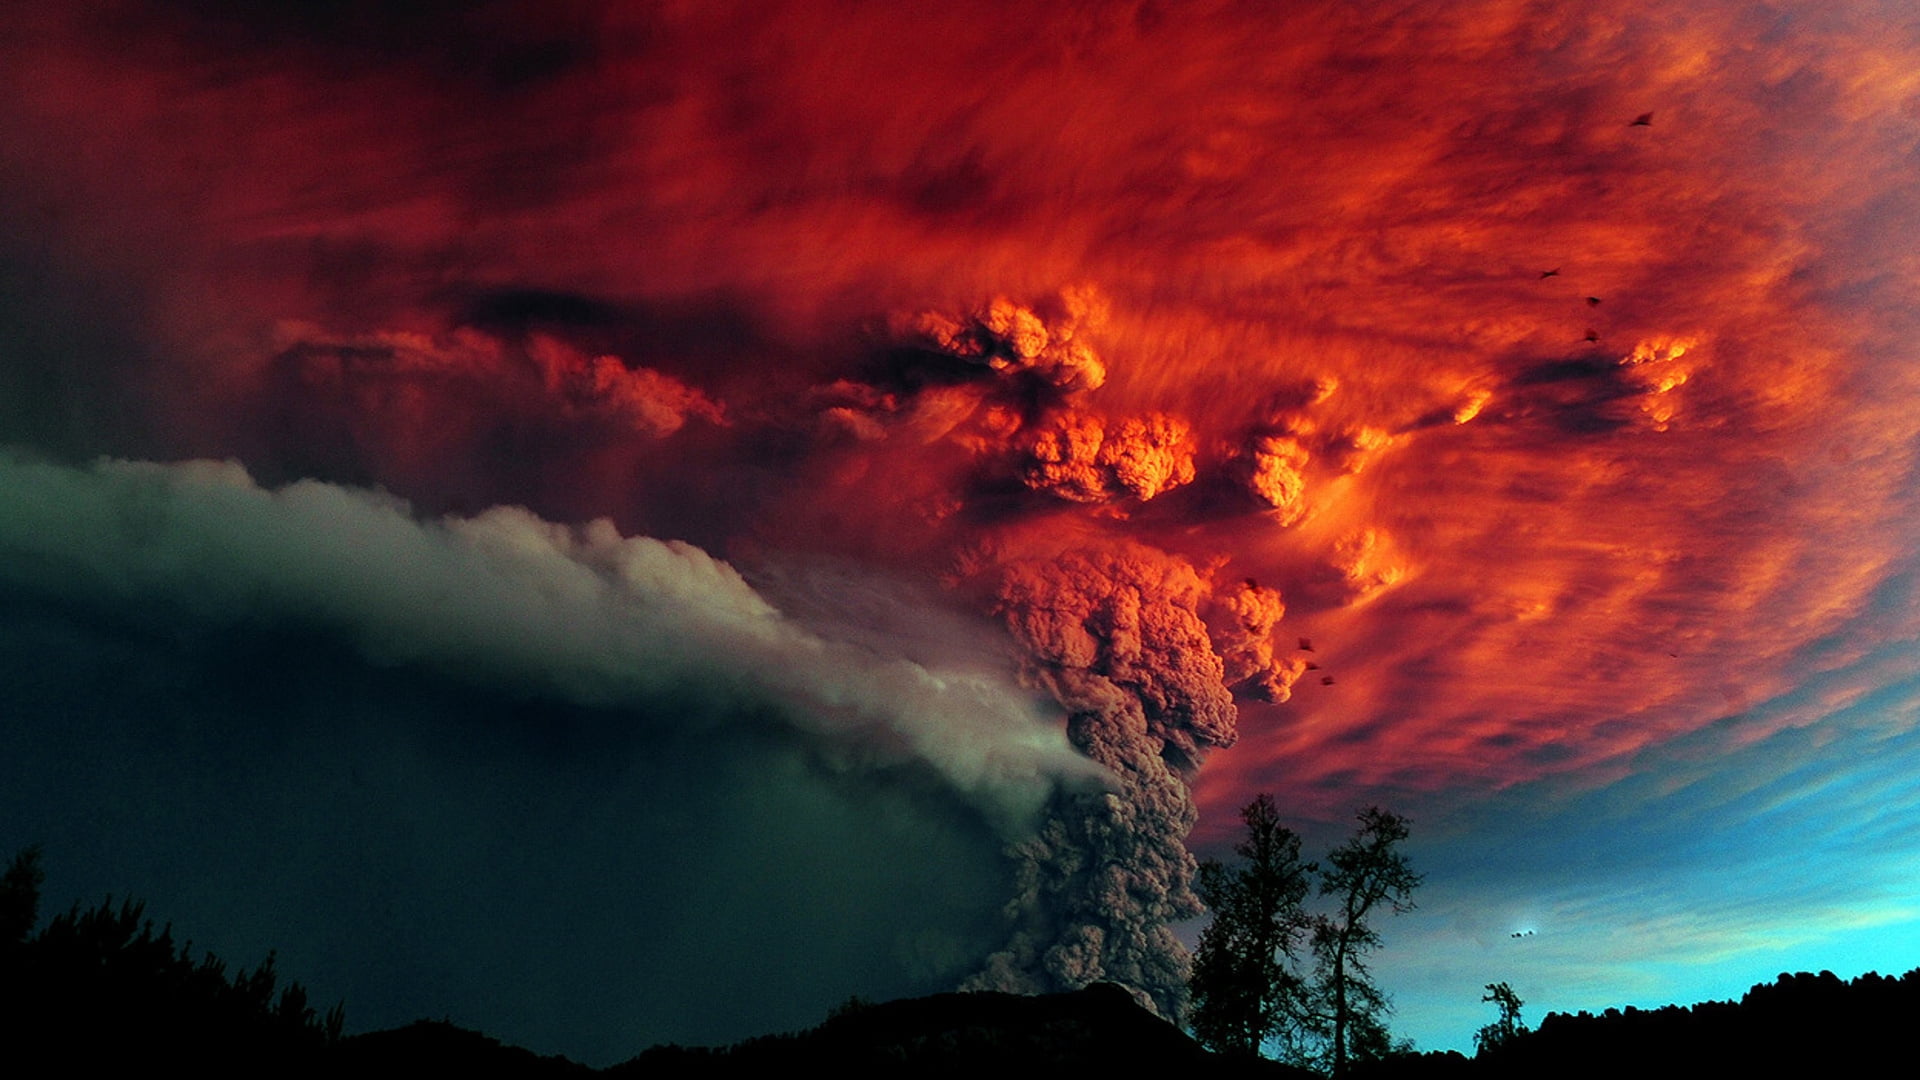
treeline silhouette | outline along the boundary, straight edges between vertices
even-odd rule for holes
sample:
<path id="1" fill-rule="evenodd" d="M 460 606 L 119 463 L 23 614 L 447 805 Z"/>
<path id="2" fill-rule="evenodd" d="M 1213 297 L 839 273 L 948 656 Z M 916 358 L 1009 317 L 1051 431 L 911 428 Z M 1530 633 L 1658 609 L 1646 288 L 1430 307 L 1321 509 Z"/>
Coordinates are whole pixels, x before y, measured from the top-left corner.
<path id="1" fill-rule="evenodd" d="M 954 994 L 874 1005 L 851 1000 L 813 1030 L 751 1039 L 725 1048 L 655 1047 L 620 1065 L 599 1071 L 558 1056 L 543 1057 L 447 1022 L 419 1021 L 401 1028 L 342 1037 L 343 1007 L 318 1016 L 300 983 L 281 984 L 271 955 L 257 968 L 230 970 L 218 957 L 175 942 L 170 925 L 157 926 L 138 901 L 113 899 L 55 916 L 36 932 L 43 875 L 38 847 L 16 855 L 0 882 L 0 1077 L 29 1077 L 125 1073 L 145 1075 L 173 1066 L 195 1076 L 368 1077 L 449 1075 L 499 1077 L 754 1077 L 806 1065 L 848 1067 L 865 1074 L 946 1075 L 1033 1063 L 1177 1067 L 1194 1076 L 1287 1076 L 1295 1071 L 1274 1063 L 1218 1060 L 1174 1026 L 1145 1010 L 1118 986 L 1100 985 L 1064 995 Z"/>
<path id="2" fill-rule="evenodd" d="M 1831 972 L 1780 974 L 1772 984 L 1755 984 L 1738 1002 L 1712 1002 L 1652 1009 L 1609 1009 L 1599 1015 L 1550 1013 L 1535 1031 L 1517 1036 L 1489 1058 L 1489 1075 L 1535 1075 L 1540 1068 L 1553 1067 L 1564 1074 L 1611 1075 L 1657 1063 L 1663 1070 L 1735 1071 L 1763 1075 L 1793 1072 L 1816 1075 L 1886 1067 L 1890 1055 L 1903 1057 L 1906 1027 L 1920 1012 L 1920 968 L 1892 978 L 1870 973 L 1845 982 Z"/>
<path id="3" fill-rule="evenodd" d="M 13 859 L 0 881 L 0 1034 L 18 1076 L 49 1075 L 188 1062 L 201 1074 L 302 1075 L 315 1071 L 323 1050 L 340 1039 L 343 1015 L 340 1005 L 319 1017 L 298 982 L 281 985 L 271 953 L 256 969 L 231 969 L 211 951 L 194 957 L 191 942 L 175 944 L 170 924 L 157 929 L 139 901 L 106 899 L 92 908 L 72 907 L 35 933 L 43 876 L 39 848 L 28 848 Z"/>
<path id="4" fill-rule="evenodd" d="M 1909 1055 L 1906 1026 L 1920 1011 L 1920 967 L 1894 978 L 1871 972 L 1847 982 L 1830 973 L 1781 973 L 1774 982 L 1753 985 L 1738 1001 L 1715 1001 L 1650 1009 L 1610 1008 L 1601 1013 L 1549 1013 L 1536 1030 L 1522 1032 L 1471 1059 L 1453 1052 L 1404 1055 L 1361 1074 L 1373 1077 L 1616 1077 L 1646 1075 L 1821 1075 L 1878 1074 Z"/>
<path id="5" fill-rule="evenodd" d="M 951 994 L 877 1004 L 852 999 L 814 1028 L 718 1048 L 658 1046 L 601 1071 L 555 1056 L 542 1057 L 446 1022 L 426 1022 L 343 1038 L 340 1005 L 319 1016 L 299 983 L 281 984 L 271 953 L 256 969 L 231 969 L 211 953 L 195 954 L 130 900 L 71 907 L 36 932 L 42 880 L 38 848 L 17 855 L 0 880 L 0 1075 L 30 1077 L 116 1071 L 147 1073 L 182 1064 L 199 1076 L 351 1076 L 676 1077 L 758 1076 L 823 1067 L 869 1075 L 973 1075 L 981 1070 L 1071 1066 L 1200 1076 L 1313 1076 L 1304 1070 L 1254 1057 L 1214 1055 L 1111 984 L 1041 998 L 989 993 Z M 1739 1001 L 1547 1016 L 1535 1031 L 1520 1031 L 1472 1059 L 1456 1052 L 1400 1054 L 1354 1067 L 1359 1077 L 1610 1077 L 1646 1075 L 1842 1075 L 1882 1070 L 1905 1053 L 1905 1022 L 1920 1012 L 1920 968 L 1897 977 L 1788 974 L 1750 989 Z"/>

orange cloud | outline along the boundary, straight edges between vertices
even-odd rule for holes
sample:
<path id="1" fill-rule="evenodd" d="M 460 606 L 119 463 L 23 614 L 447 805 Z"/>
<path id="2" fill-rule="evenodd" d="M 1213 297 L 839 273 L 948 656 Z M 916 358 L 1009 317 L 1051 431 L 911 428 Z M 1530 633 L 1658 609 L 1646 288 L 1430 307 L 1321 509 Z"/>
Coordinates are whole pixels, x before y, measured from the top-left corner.
<path id="1" fill-rule="evenodd" d="M 1027 445 L 1023 479 L 1028 486 L 1074 502 L 1091 503 L 1126 497 L 1146 501 L 1193 480 L 1195 476 L 1193 437 L 1187 425 L 1177 418 L 1160 414 L 1126 418 L 1109 423 L 1086 413 L 1065 413 L 1033 432 Z"/>
<path id="2" fill-rule="evenodd" d="M 825 13 L 813 5 L 585 10 L 592 57 L 507 84 L 450 52 L 356 54 L 353 65 L 274 40 L 221 48 L 189 14 L 131 20 L 110 41 L 57 14 L 34 15 L 0 51 L 13 95 L 0 111 L 9 201 L 73 279 L 114 281 L 157 354 L 131 381 L 163 390 L 164 430 L 206 452 L 281 455 L 287 468 L 378 481 L 428 503 L 450 489 L 471 503 L 568 493 L 568 508 L 650 530 L 658 519 L 715 551 L 820 551 L 920 577 L 1147 547 L 1194 570 L 1192 664 L 1239 693 L 1242 737 L 1198 778 L 1204 820 L 1227 822 L 1249 792 L 1271 788 L 1332 817 L 1363 788 L 1459 799 L 1546 776 L 1591 783 L 1679 733 L 1727 722 L 1850 654 L 1917 629 L 1882 593 L 1910 564 L 1919 263 L 1905 238 L 1920 216 L 1910 177 L 1920 41 L 1878 7 L 1470 2 L 1413 10 L 1371 3 L 1116 5 L 1025 12 L 1017 35 L 990 4 Z M 517 290 L 575 301 L 458 346 L 475 297 Z M 331 328 L 301 353 L 270 341 L 286 318 Z M 1034 631 L 1040 654 L 1065 664 L 1071 643 Z M 1233 581 L 1275 591 L 1273 618 Z"/>

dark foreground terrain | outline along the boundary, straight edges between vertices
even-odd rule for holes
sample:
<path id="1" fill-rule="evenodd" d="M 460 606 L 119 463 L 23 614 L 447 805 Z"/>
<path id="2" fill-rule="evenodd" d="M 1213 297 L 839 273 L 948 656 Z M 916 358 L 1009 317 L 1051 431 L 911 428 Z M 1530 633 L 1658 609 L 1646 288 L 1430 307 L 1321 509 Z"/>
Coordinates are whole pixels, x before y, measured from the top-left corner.
<path id="1" fill-rule="evenodd" d="M 320 1014 L 297 983 L 280 985 L 271 958 L 254 970 L 234 969 L 157 929 L 138 904 L 112 902 L 55 916 L 36 932 L 40 877 L 31 848 L 0 875 L 0 1077 L 65 1076 L 103 1071 L 148 1075 L 173 1065 L 195 1076 L 372 1077 L 428 1075 L 643 1078 L 803 1075 L 812 1067 L 853 1075 L 946 1076 L 1038 1067 L 1200 1077 L 1307 1077 L 1315 1074 L 1273 1062 L 1212 1054 L 1116 986 L 1101 983 L 1072 993 L 1033 997 L 991 993 L 954 993 L 876 1004 L 850 1001 L 817 1027 L 801 1032 L 764 1036 L 723 1048 L 656 1047 L 601 1071 L 559 1057 L 543 1057 L 444 1022 L 419 1022 L 402 1028 L 343 1037 L 341 1008 Z M 1846 982 L 1829 973 L 1787 975 L 1752 988 L 1739 1001 L 1549 1016 L 1539 1026 L 1471 1059 L 1456 1053 L 1406 1054 L 1355 1069 L 1358 1077 L 1638 1077 L 1650 1075 L 1803 1076 L 1880 1075 L 1907 1055 L 1907 1024 L 1920 1013 L 1920 968 L 1895 978 L 1871 974 Z"/>
<path id="2" fill-rule="evenodd" d="M 92 909 L 76 906 L 40 924 L 40 851 L 28 847 L 0 875 L 0 1077 L 128 1073 L 149 1075 L 174 1067 L 192 1076 L 350 1076 L 354 1078 L 431 1075 L 566 1077 L 597 1072 L 561 1057 L 543 1057 L 448 1023 L 418 1022 L 403 1028 L 343 1037 L 343 1007 L 321 1014 L 298 983 L 282 983 L 270 957 L 256 969 L 231 968 L 216 956 L 175 940 L 169 926 L 155 923 L 138 902 L 106 900 Z M 1218 1058 L 1113 985 L 1095 985 L 1073 993 L 1038 997 L 988 993 L 950 994 L 878 1004 L 850 1001 L 813 1030 L 756 1038 L 727 1048 L 656 1047 L 601 1073 L 623 1077 L 717 1077 L 767 1074 L 816 1066 L 860 1074 L 947 1075 L 1016 1066 L 1085 1066 L 1179 1071 L 1186 1076 L 1278 1076 L 1296 1072 L 1269 1062 Z"/>
<path id="3" fill-rule="evenodd" d="M 805 1075 L 814 1067 L 857 1075 L 980 1076 L 983 1070 L 1067 1067 L 1143 1071 L 1177 1070 L 1177 1075 L 1196 1077 L 1304 1077 L 1312 1075 L 1273 1062 L 1233 1060 L 1209 1053 L 1172 1025 L 1140 1007 L 1120 988 L 1102 983 L 1074 993 L 1032 997 L 995 993 L 951 994 L 844 1008 L 819 1026 L 799 1033 L 760 1037 L 726 1048 L 655 1047 L 626 1062 L 598 1072 L 560 1058 L 540 1058 L 446 1024 L 428 1023 L 344 1039 L 330 1056 L 330 1067 L 358 1076 L 414 1074 L 421 1069 L 467 1071 L 499 1076 L 652 1078 Z"/>

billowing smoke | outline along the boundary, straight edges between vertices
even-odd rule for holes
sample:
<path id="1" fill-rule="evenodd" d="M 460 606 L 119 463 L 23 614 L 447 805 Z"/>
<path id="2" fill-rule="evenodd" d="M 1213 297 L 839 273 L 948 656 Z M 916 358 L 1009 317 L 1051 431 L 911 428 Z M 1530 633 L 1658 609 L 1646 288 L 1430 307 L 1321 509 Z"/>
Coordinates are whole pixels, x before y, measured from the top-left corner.
<path id="1" fill-rule="evenodd" d="M 17 590 L 84 596 L 113 609 L 175 611 L 191 626 L 303 625 L 345 638 L 373 664 L 418 665 L 470 682 L 521 688 L 596 708 L 642 705 L 671 697 L 705 700 L 710 714 L 770 714 L 830 747 L 844 769 L 882 769 L 917 763 L 931 769 L 1009 838 L 1024 835 L 1057 785 L 1095 785 L 1097 771 L 1076 755 L 1034 700 L 1000 672 L 940 669 L 816 634 L 782 615 L 727 565 L 688 543 L 622 536 L 604 519 L 578 528 L 551 524 L 519 508 L 497 507 L 475 517 L 422 521 L 392 497 L 311 481 L 265 491 L 238 464 L 205 462 L 165 465 L 104 461 L 87 470 L 0 457 L 0 583 Z"/>
<path id="2" fill-rule="evenodd" d="M 475 400 L 473 410 L 494 417 L 517 412 L 578 424 L 598 424 L 658 439 L 677 433 L 690 419 L 724 424 L 722 409 L 699 391 L 661 372 L 630 366 L 614 355 L 590 356 L 550 336 L 534 334 L 518 344 L 466 327 L 441 337 L 409 332 L 383 332 L 354 337 L 331 336 L 314 327 L 291 323 L 279 328 L 282 347 L 273 360 L 273 372 L 286 391 L 324 398 L 367 414 L 405 408 L 410 401 L 430 394 Z"/>
<path id="3" fill-rule="evenodd" d="M 1033 433 L 1028 444 L 1029 459 L 1022 475 L 1027 486 L 1074 502 L 1095 503 L 1128 497 L 1144 502 L 1173 488 L 1192 482 L 1195 476 L 1193 438 L 1189 426 L 1178 418 L 1160 414 L 1103 422 L 1099 417 L 1083 413 L 1065 413 Z"/>
<path id="4" fill-rule="evenodd" d="M 1106 381 L 1107 371 L 1100 357 L 1087 340 L 1088 332 L 1097 331 L 1108 315 L 1105 302 L 1091 287 L 1066 288 L 1045 310 L 1036 310 L 1000 296 L 978 310 L 960 315 L 932 310 L 893 320 L 893 335 L 910 347 L 917 347 L 1003 373 L 1027 373 L 1046 385 L 1067 393 L 1096 390 Z"/>
<path id="5" fill-rule="evenodd" d="M 1913 139 L 1920 43 L 1894 0 L 1815 4 L 1337 3 L 1036 5 L 1015 33 L 980 5 L 701 4 L 267 5 L 111 3 L 12 6 L 0 52 L 0 441 L 63 457 L 243 460 L 264 491 L 222 466 L 57 474 L 114 506 L 78 529 L 12 486 L 4 586 L 44 597 L 62 588 L 221 611 L 301 611 L 365 653 L 464 671 L 516 671 L 563 695 L 647 695 L 666 672 L 770 703 L 802 741 L 966 792 L 971 806 L 1026 807 L 1016 923 L 982 983 L 1047 987 L 1115 977 L 1176 1009 L 1179 956 L 1165 925 L 1188 911 L 1185 783 L 1235 720 L 1258 734 L 1206 766 L 1201 839 L 1220 842 L 1250 792 L 1287 791 L 1303 816 L 1334 821 L 1364 792 L 1425 800 L 1619 776 L 1666 740 L 1725 728 L 1750 741 L 1804 721 L 1754 709 L 1911 640 L 1916 416 Z M 959 578 L 978 615 L 996 613 L 1059 713 L 1035 718 L 1005 672 L 975 695 L 934 641 L 915 669 L 882 633 L 862 649 L 806 620 L 767 569 L 839 563 L 888 582 Z M 435 625 L 402 612 L 428 583 L 470 617 Z M 621 574 L 643 564 L 694 589 L 679 608 Z M 1059 778 L 1105 769 L 1101 794 L 1058 794 Z M 976 934 L 938 977 L 952 979 L 989 949 Z M 345 522 L 398 546 L 336 540 Z M 654 665 L 619 662 L 657 638 Z"/>
<path id="6" fill-rule="evenodd" d="M 1286 608 L 1278 591 L 1241 578 L 1222 588 L 1185 557 L 1118 537 L 1087 535 L 1078 540 L 989 539 L 961 558 L 960 584 L 1000 618 L 1025 657 L 1028 678 L 1061 704 L 1071 745 L 1111 775 L 1105 791 L 1056 791 L 1038 832 L 1009 848 L 1017 867 L 1008 940 L 965 985 L 1028 992 L 1074 989 L 1102 979 L 1126 985 L 1165 1017 L 1185 1012 L 1188 958 L 1171 927 L 1203 910 L 1190 885 L 1196 864 L 1185 843 L 1198 815 L 1188 787 L 1209 753 L 1235 741 L 1236 692 L 1251 700 L 1285 701 L 1304 664 L 1275 655 L 1271 635 Z M 1031 308 L 1000 299 L 967 314 L 927 313 L 893 319 L 895 370 L 918 374 L 889 391 L 841 382 L 818 395 L 830 424 L 867 441 L 911 430 L 919 443 L 948 438 L 967 451 L 975 490 L 1029 492 L 1010 515 L 1013 530 L 1024 520 L 1125 519 L 1144 504 L 1197 479 L 1201 441 L 1189 421 L 1167 412 L 1115 416 L 1094 404 L 1106 369 L 1088 339 L 1103 305 L 1084 288 Z M 1292 493 L 1267 500 L 1289 524 L 1301 514 L 1303 450 L 1290 459 Z"/>
<path id="7" fill-rule="evenodd" d="M 1305 482 L 1303 471 L 1309 458 L 1308 451 L 1292 436 L 1268 435 L 1257 438 L 1244 461 L 1245 479 L 1249 490 L 1259 499 L 1271 507 L 1274 516 L 1280 524 L 1294 524 L 1305 511 Z"/>
<path id="8" fill-rule="evenodd" d="M 1250 697 L 1269 702 L 1285 702 L 1290 698 L 1292 684 L 1306 668 L 1299 658 L 1280 658 L 1275 655 L 1272 631 L 1285 613 L 1285 603 L 1280 593 L 1248 578 L 1234 587 L 1216 592 L 1209 612 L 1208 629 L 1221 656 L 1228 685 Z"/>
<path id="9" fill-rule="evenodd" d="M 1130 544 L 1069 552 L 1052 559 L 1014 562 L 1003 569 L 995 601 L 1011 632 L 1031 652 L 1034 676 L 1069 710 L 1068 733 L 1074 745 L 1117 778 L 1113 790 L 1096 794 L 1061 793 L 1039 835 L 1017 847 L 1019 892 L 1009 909 L 1017 924 L 1010 941 L 968 985 L 1028 992 L 1074 989 L 1099 980 L 1115 981 L 1142 993 L 1162 1015 L 1178 1019 L 1185 1011 L 1188 959 L 1170 924 L 1202 912 L 1191 885 L 1196 863 L 1184 844 L 1197 816 L 1187 783 L 1210 751 L 1234 743 L 1236 709 L 1201 615 L 1211 589 L 1189 563 L 1155 550 Z"/>
<path id="10" fill-rule="evenodd" d="M 257 377 L 257 408 L 274 421 L 260 437 L 266 474 L 289 479 L 315 475 L 364 483 L 376 480 L 461 504 L 464 510 L 544 495 L 551 515 L 554 489 L 581 485 L 587 478 L 630 470 L 633 459 L 694 429 L 712 431 L 730 424 L 721 403 L 671 374 L 537 330 L 512 333 L 462 326 L 433 333 L 391 329 L 340 335 L 303 322 L 276 325 L 269 355 Z M 499 490 L 498 475 L 512 470 L 525 479 L 511 491 Z M 580 507 L 579 517 L 606 512 Z"/>

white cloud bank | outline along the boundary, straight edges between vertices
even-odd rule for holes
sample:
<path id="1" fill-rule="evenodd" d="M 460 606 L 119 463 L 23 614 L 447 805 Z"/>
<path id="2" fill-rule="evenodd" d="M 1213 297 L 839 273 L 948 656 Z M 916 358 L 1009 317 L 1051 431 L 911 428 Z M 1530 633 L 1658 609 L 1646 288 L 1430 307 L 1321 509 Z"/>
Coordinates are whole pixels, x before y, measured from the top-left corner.
<path id="1" fill-rule="evenodd" d="M 0 455 L 0 582 L 19 589 L 176 611 L 188 618 L 223 625 L 297 623 L 341 633 L 373 663 L 429 667 L 460 678 L 523 687 L 596 708 L 696 696 L 719 707 L 705 715 L 768 715 L 830 742 L 848 768 L 924 762 L 1005 833 L 1028 829 L 1057 783 L 1098 781 L 1099 769 L 1071 749 L 1062 727 L 1007 676 L 936 668 L 818 635 L 782 615 L 725 563 L 686 543 L 620 535 L 606 519 L 575 527 L 551 523 L 517 507 L 496 507 L 470 518 L 421 519 L 403 502 L 384 494 L 308 480 L 266 491 L 235 462 L 146 463 L 104 460 L 80 469 Z"/>

